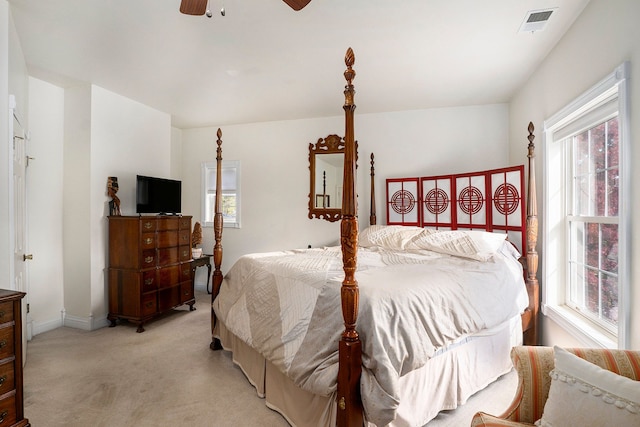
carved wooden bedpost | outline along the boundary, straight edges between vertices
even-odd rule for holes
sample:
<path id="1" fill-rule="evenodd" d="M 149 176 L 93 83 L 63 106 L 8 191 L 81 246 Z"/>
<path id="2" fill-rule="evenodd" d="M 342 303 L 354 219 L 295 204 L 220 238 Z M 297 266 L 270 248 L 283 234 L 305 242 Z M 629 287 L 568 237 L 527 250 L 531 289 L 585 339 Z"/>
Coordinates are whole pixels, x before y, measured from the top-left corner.
<path id="1" fill-rule="evenodd" d="M 371 190 L 370 201 L 370 218 L 369 225 L 376 225 L 377 221 L 376 215 L 375 198 L 375 176 L 374 157 L 374 153 L 371 153 L 370 158 L 370 165 L 371 163 L 370 174 L 371 179 L 370 186 Z"/>
<path id="2" fill-rule="evenodd" d="M 215 242 L 213 251 L 214 269 L 212 283 L 212 303 L 211 307 L 212 313 L 211 319 L 212 339 L 210 346 L 211 350 L 218 350 L 222 348 L 220 341 L 213 337 L 213 332 L 216 322 L 216 317 L 213 308 L 213 301 L 218 295 L 223 278 L 221 270 L 222 254 L 222 244 L 221 244 L 223 225 L 222 206 L 222 142 L 221 137 L 222 133 L 220 127 L 217 131 L 216 170 L 216 191 L 215 200 L 214 223 L 214 234 Z"/>
<path id="3" fill-rule="evenodd" d="M 530 121 L 528 128 L 528 165 L 529 173 L 528 178 L 527 201 L 527 217 L 526 221 L 527 237 L 526 235 L 527 242 L 526 265 L 527 263 L 526 282 L 529 298 L 529 307 L 532 311 L 531 328 L 526 331 L 524 335 L 524 343 L 527 345 L 538 345 L 538 339 L 539 284 L 537 279 L 538 259 L 538 254 L 536 250 L 538 235 L 537 203 L 536 194 L 535 164 L 534 125 Z"/>
<path id="4" fill-rule="evenodd" d="M 357 322 L 359 295 L 358 285 L 355 276 L 357 260 L 357 248 L 358 230 L 356 190 L 355 186 L 356 160 L 353 119 L 355 107 L 353 100 L 355 91 L 352 82 L 355 76 L 355 72 L 352 68 L 356 57 L 350 47 L 346 53 L 345 58 L 346 70 L 344 74 L 347 84 L 344 91 L 345 101 L 343 108 L 345 112 L 345 149 L 341 230 L 341 241 L 344 272 L 345 276 L 341 289 L 342 310 L 345 327 L 339 345 L 339 366 L 337 390 L 337 427 L 361 427 L 363 423 L 363 412 L 360 394 L 361 356 L 361 343 L 355 327 Z"/>

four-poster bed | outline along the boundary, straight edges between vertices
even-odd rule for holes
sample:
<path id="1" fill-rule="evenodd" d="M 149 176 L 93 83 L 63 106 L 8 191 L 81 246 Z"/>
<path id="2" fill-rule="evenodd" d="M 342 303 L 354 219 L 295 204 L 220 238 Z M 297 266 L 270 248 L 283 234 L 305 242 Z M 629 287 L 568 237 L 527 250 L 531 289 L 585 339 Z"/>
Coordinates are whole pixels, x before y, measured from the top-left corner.
<path id="1" fill-rule="evenodd" d="M 291 424 L 301 426 L 360 426 L 367 423 L 422 426 L 443 409 L 451 409 L 510 369 L 509 349 L 522 341 L 523 329 L 528 343 L 536 341 L 537 293 L 535 244 L 537 232 L 533 175 L 533 126 L 529 125 L 529 202 L 526 221 L 526 284 L 516 251 L 504 236 L 477 230 L 468 231 L 434 232 L 421 227 L 375 225 L 374 158 L 371 154 L 371 203 L 370 226 L 359 233 L 355 185 L 356 159 L 353 119 L 354 109 L 354 54 L 349 48 L 345 57 L 345 147 L 340 247 L 276 252 L 243 256 L 223 278 L 220 268 L 222 257 L 222 222 L 220 188 L 216 189 L 215 235 L 212 304 L 212 349 L 227 348 L 266 404 L 281 413 Z M 217 187 L 221 185 L 221 133 L 218 129 L 217 151 L 218 171 Z"/>

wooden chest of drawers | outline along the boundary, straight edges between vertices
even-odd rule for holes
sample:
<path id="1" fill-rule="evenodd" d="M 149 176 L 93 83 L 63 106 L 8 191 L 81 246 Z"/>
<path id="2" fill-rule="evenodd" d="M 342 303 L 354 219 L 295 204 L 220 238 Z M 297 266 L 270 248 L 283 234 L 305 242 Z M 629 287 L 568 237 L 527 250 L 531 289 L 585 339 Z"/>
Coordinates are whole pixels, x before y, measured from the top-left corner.
<path id="1" fill-rule="evenodd" d="M 0 426 L 21 427 L 30 426 L 29 420 L 24 419 L 22 357 L 22 326 L 21 301 L 25 294 L 20 292 L 5 290 L 0 289 Z"/>
<path id="2" fill-rule="evenodd" d="M 191 263 L 191 216 L 109 216 L 109 261 L 108 265 L 109 313 L 108 318 L 114 327 L 118 318 L 126 319 L 138 325 L 137 332 L 144 332 L 143 324 L 159 314 L 183 304 L 188 304 L 192 311 L 195 302 Z"/>

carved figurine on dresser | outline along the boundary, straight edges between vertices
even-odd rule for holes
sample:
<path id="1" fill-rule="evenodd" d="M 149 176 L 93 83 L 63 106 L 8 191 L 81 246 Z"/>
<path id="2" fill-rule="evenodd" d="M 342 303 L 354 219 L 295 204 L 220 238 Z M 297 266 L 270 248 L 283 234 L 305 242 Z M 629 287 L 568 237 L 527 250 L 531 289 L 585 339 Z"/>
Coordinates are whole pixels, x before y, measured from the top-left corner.
<path id="1" fill-rule="evenodd" d="M 112 216 L 117 216 L 121 215 L 120 204 L 120 200 L 116 194 L 119 190 L 118 177 L 108 177 L 107 187 L 108 195 L 113 199 L 109 203 L 109 214 Z"/>

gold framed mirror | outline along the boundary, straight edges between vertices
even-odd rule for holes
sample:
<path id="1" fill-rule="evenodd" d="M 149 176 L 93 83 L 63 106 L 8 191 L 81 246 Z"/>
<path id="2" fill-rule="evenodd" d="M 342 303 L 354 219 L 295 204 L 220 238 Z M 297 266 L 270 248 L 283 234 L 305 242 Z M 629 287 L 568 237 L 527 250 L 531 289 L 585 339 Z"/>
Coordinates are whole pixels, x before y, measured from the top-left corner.
<path id="1" fill-rule="evenodd" d="M 315 144 L 309 143 L 310 190 L 309 195 L 309 219 L 318 218 L 333 222 L 341 219 L 342 197 L 342 187 L 344 167 L 344 159 L 345 143 L 343 139 L 337 135 L 332 134 L 324 138 L 320 138 Z M 357 160 L 357 141 L 356 143 L 356 162 Z"/>

